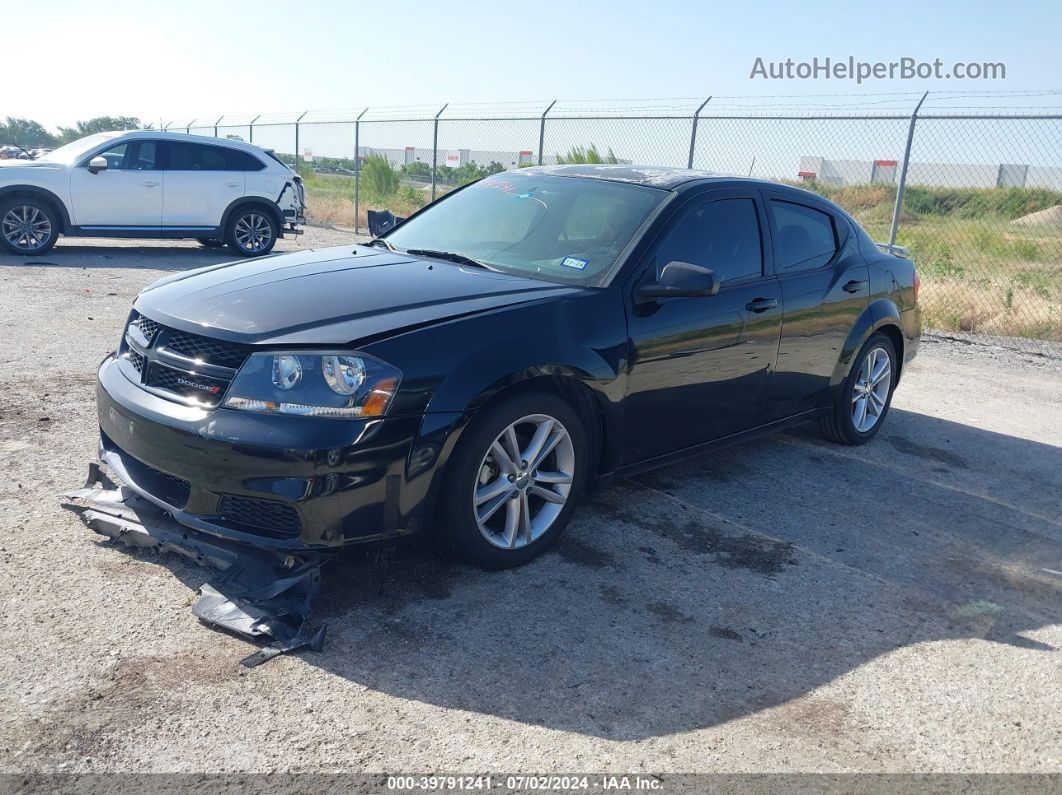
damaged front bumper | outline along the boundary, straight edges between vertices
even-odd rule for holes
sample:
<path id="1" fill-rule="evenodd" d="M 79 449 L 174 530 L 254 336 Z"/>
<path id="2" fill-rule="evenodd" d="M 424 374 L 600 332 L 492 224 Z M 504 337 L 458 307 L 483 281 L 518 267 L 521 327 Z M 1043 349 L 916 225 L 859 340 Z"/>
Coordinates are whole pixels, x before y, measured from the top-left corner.
<path id="1" fill-rule="evenodd" d="M 314 628 L 309 621 L 313 600 L 320 586 L 320 567 L 334 556 L 334 552 L 301 550 L 290 552 L 253 546 L 202 533 L 176 522 L 169 514 L 103 471 L 99 462 L 91 462 L 85 487 L 65 495 L 86 525 L 97 533 L 130 546 L 176 553 L 219 572 L 199 589 L 199 595 L 192 608 L 193 614 L 206 623 L 252 640 L 271 640 L 270 644 L 241 661 L 246 666 L 253 667 L 283 652 L 304 648 L 322 649 L 326 626 Z"/>

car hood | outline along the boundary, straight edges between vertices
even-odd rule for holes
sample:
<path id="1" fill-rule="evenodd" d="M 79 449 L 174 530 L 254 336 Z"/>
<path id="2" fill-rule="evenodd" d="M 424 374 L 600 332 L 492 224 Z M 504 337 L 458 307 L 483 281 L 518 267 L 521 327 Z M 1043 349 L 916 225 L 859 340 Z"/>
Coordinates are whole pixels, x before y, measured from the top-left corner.
<path id="1" fill-rule="evenodd" d="M 571 287 L 363 246 L 346 246 L 229 263 L 165 277 L 141 292 L 133 308 L 150 318 L 180 329 L 229 340 L 259 344 L 347 344 L 524 302 L 577 292 L 585 288 Z"/>

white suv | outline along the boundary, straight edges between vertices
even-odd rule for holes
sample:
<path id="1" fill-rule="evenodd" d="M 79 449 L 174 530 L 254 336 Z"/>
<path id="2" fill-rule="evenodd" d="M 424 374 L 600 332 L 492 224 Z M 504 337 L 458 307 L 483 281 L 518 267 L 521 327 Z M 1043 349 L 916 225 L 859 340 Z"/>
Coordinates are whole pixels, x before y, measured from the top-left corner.
<path id="1" fill-rule="evenodd" d="M 279 236 L 302 233 L 298 226 L 304 222 L 304 191 L 301 178 L 271 153 L 244 142 L 166 132 L 134 131 L 95 134 L 70 143 L 34 161 L 0 160 L 0 245 L 15 254 L 36 255 L 51 249 L 60 233 L 74 236 L 152 238 L 193 238 L 210 247 L 227 244 L 242 257 L 268 254 Z"/>

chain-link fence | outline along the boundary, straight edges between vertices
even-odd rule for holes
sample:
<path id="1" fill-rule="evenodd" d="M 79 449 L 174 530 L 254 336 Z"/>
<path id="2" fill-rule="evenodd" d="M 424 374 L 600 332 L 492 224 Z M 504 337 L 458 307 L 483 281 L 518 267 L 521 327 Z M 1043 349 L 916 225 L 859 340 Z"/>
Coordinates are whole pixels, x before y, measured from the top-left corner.
<path id="1" fill-rule="evenodd" d="M 201 119 L 166 124 L 168 130 L 252 141 L 299 170 L 306 182 L 309 222 L 365 231 L 367 209 L 385 209 L 403 217 L 457 186 L 503 170 L 544 163 L 609 162 L 680 166 L 788 182 L 822 194 L 852 213 L 876 240 L 907 247 L 920 268 L 925 325 L 936 331 L 984 336 L 1010 347 L 1039 351 L 1043 341 L 1062 342 L 1062 108 L 1032 105 L 1042 94 L 901 94 L 809 98 L 797 107 L 761 98 L 718 98 L 617 103 L 557 102 L 374 109 Z M 1062 92 L 1042 92 L 1056 101 Z"/>

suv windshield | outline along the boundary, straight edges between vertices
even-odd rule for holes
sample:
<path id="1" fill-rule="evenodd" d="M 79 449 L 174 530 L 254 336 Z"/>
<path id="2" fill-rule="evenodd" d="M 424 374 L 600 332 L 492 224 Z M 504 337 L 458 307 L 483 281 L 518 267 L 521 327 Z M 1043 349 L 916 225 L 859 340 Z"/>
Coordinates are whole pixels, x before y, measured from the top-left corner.
<path id="1" fill-rule="evenodd" d="M 525 174 L 516 171 L 495 175 L 468 186 L 409 220 L 385 236 L 388 243 L 401 250 L 429 250 L 464 255 L 503 271 L 563 283 L 590 285 L 601 284 L 620 255 L 653 210 L 671 194 L 660 189 L 594 179 Z"/>

